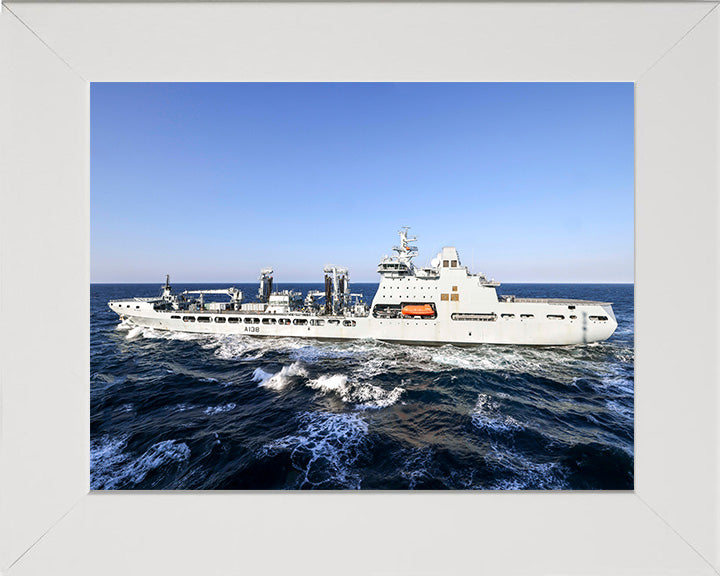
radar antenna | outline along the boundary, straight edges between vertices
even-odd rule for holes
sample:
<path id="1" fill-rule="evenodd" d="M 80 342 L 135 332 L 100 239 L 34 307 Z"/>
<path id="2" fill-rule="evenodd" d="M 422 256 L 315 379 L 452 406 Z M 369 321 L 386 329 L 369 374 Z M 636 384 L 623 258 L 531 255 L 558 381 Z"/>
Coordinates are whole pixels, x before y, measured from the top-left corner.
<path id="1" fill-rule="evenodd" d="M 412 246 L 408 243 L 417 241 L 417 237 L 408 238 L 408 231 L 410 227 L 405 226 L 399 230 L 400 240 L 400 246 L 394 246 L 393 250 L 397 252 L 399 260 L 409 263 L 410 260 L 417 255 L 419 249 L 415 246 Z"/>

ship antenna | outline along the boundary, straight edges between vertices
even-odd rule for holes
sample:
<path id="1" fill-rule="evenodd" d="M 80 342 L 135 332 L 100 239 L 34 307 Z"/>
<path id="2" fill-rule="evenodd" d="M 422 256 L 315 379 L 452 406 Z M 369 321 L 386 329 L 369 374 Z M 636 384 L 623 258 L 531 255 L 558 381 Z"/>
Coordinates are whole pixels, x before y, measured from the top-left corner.
<path id="1" fill-rule="evenodd" d="M 400 246 L 393 247 L 393 250 L 398 253 L 398 259 L 408 262 L 416 255 L 418 251 L 417 247 L 409 245 L 409 242 L 417 242 L 417 237 L 408 238 L 407 233 L 410 227 L 405 226 L 399 231 L 400 239 Z"/>

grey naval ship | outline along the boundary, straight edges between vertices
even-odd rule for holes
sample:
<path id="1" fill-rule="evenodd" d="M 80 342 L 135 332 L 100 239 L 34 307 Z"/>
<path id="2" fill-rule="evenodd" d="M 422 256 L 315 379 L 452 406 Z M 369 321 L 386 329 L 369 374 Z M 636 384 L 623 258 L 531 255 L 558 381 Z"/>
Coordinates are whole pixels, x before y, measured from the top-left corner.
<path id="1" fill-rule="evenodd" d="M 160 330 L 215 334 L 239 334 L 255 336 L 330 339 L 367 339 L 416 344 L 459 344 L 571 345 L 602 341 L 610 337 L 618 325 L 610 302 L 548 298 L 521 298 L 496 294 L 499 283 L 462 265 L 456 247 L 444 247 L 427 267 L 417 267 L 412 262 L 418 251 L 412 244 L 418 239 L 408 237 L 408 227 L 400 230 L 400 244 L 392 248 L 396 255 L 383 257 L 377 267 L 381 282 L 370 306 L 363 302 L 362 295 L 351 293 L 348 269 L 335 266 L 324 267 L 325 290 L 311 290 L 305 295 L 293 290 L 273 291 L 273 269 L 262 268 L 257 302 L 243 303 L 243 293 L 235 287 L 218 290 L 187 290 L 174 295 L 168 277 L 157 298 L 136 298 L 110 301 L 108 306 L 124 320 L 138 326 Z M 205 302 L 205 295 L 226 295 L 226 302 Z"/>

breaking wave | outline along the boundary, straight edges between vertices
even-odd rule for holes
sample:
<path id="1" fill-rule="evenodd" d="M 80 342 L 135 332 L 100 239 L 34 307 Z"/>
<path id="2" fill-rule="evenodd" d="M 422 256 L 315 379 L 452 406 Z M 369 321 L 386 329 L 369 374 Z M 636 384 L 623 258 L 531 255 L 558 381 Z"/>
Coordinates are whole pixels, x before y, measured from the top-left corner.
<path id="1" fill-rule="evenodd" d="M 331 395 L 348 404 L 354 404 L 357 409 L 383 408 L 393 405 L 398 401 L 405 390 L 401 387 L 396 386 L 389 390 L 360 379 L 351 381 L 347 375 L 341 374 L 324 374 L 314 378 L 308 378 L 308 370 L 302 362 L 296 361 L 290 365 L 284 366 L 277 372 L 269 372 L 262 368 L 256 368 L 253 373 L 252 380 L 258 382 L 258 386 L 277 391 L 284 391 L 294 382 L 302 383 L 306 387 L 324 395 Z"/>
<path id="2" fill-rule="evenodd" d="M 331 393 L 337 395 L 343 402 L 356 404 L 358 408 L 381 408 L 393 405 L 397 402 L 404 391 L 402 387 L 395 387 L 389 391 L 371 384 L 359 382 L 349 382 L 347 376 L 339 374 L 327 376 L 321 376 L 317 379 L 308 381 L 308 386 L 325 394 Z"/>
<path id="3" fill-rule="evenodd" d="M 258 368 L 253 372 L 253 380 L 259 382 L 259 386 L 275 390 L 282 390 L 286 388 L 296 376 L 306 375 L 306 370 L 298 361 L 291 365 L 283 367 L 279 372 L 272 374 Z"/>

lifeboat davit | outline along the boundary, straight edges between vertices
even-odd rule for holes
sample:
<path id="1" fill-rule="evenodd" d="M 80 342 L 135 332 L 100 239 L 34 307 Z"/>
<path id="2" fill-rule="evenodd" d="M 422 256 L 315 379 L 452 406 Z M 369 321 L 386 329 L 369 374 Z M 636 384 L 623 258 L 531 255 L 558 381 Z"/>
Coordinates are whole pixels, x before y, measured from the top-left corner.
<path id="1" fill-rule="evenodd" d="M 430 304 L 425 304 L 423 305 L 407 305 L 402 308 L 402 315 L 409 316 L 433 316 L 435 312 Z"/>

